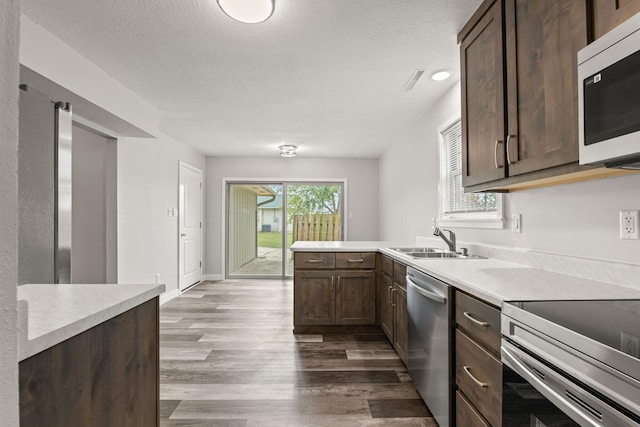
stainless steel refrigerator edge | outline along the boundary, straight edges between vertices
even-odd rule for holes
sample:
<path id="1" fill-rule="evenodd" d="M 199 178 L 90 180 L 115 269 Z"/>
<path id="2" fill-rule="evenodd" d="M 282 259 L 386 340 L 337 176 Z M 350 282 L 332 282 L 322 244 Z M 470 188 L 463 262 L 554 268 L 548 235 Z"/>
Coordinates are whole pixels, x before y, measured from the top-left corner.
<path id="1" fill-rule="evenodd" d="M 450 329 L 452 304 L 452 288 L 447 284 L 411 268 L 407 268 L 408 318 L 408 371 L 421 396 L 440 427 L 447 427 L 452 424 L 452 397 L 450 356 L 451 352 L 451 334 Z"/>
<path id="2" fill-rule="evenodd" d="M 18 171 L 19 199 L 18 284 L 35 283 L 71 283 L 72 173 L 72 128 L 71 109 L 68 104 L 59 102 L 54 103 L 45 94 L 21 84 L 19 114 L 20 119 L 19 132 L 19 166 Z"/>

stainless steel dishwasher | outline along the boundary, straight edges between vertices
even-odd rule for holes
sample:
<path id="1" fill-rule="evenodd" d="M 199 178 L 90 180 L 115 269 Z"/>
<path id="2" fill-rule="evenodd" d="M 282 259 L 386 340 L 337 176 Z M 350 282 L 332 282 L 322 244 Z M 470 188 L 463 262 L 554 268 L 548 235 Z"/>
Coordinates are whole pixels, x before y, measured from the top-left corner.
<path id="1" fill-rule="evenodd" d="M 406 277 L 408 298 L 408 371 L 422 398 L 440 427 L 448 427 L 450 423 L 451 410 L 450 363 L 450 329 L 451 309 L 449 303 L 451 299 L 451 286 L 412 268 L 408 268 Z"/>

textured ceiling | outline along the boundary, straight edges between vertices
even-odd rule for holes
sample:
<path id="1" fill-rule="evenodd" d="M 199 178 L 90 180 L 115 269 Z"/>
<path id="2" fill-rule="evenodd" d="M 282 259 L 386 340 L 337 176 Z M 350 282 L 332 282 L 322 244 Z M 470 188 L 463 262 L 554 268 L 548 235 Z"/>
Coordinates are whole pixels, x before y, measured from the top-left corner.
<path id="1" fill-rule="evenodd" d="M 231 20 L 219 9 L 215 0 L 22 0 L 23 12 L 123 84 L 157 107 L 161 112 L 160 131 L 192 146 L 206 155 L 275 156 L 281 143 L 298 144 L 300 157 L 378 157 L 395 140 L 405 127 L 420 119 L 432 104 L 459 79 L 456 34 L 482 0 L 276 0 L 276 12 L 266 23 L 244 24 Z M 405 91 L 403 86 L 417 67 L 426 71 L 412 91 Z M 453 71 L 452 78 L 444 82 L 430 81 L 429 74 L 443 68 Z"/>

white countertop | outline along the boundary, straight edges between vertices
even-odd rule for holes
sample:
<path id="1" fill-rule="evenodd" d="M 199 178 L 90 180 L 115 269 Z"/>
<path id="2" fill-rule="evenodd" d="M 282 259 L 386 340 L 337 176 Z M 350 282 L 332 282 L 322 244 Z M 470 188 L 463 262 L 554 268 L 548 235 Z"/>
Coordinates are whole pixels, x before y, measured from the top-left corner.
<path id="1" fill-rule="evenodd" d="M 413 247 L 417 245 L 410 243 L 402 243 L 386 241 L 296 241 L 290 248 L 292 252 L 349 252 L 353 251 L 370 252 L 378 252 L 381 248 L 402 247 Z"/>
<path id="2" fill-rule="evenodd" d="M 609 284 L 531 267 L 526 265 L 491 259 L 417 259 L 388 250 L 392 247 L 415 247 L 415 244 L 402 244 L 386 242 L 305 242 L 299 241 L 292 246 L 292 251 L 336 251 L 378 251 L 403 263 L 498 306 L 505 301 L 533 300 L 590 299 L 621 299 L 640 298 L 640 289 Z"/>
<path id="3" fill-rule="evenodd" d="M 165 285 L 108 285 L 104 284 L 90 285 L 75 284 L 71 285 L 26 284 L 18 287 L 18 335 L 19 360 L 23 360 L 127 311 L 161 294 L 165 289 Z"/>

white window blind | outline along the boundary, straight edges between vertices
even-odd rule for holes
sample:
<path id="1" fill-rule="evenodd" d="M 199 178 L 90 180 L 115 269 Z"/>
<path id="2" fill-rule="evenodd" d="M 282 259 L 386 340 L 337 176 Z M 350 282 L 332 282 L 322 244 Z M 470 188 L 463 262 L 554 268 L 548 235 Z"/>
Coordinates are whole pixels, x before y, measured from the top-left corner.
<path id="1" fill-rule="evenodd" d="M 460 119 L 450 126 L 443 130 L 441 134 L 443 147 L 441 151 L 443 155 L 442 164 L 444 170 L 442 175 L 444 180 L 442 184 L 443 188 L 443 213 L 447 216 L 463 214 L 495 212 L 497 208 L 496 197 L 496 193 L 464 193 L 462 185 L 462 132 Z"/>

